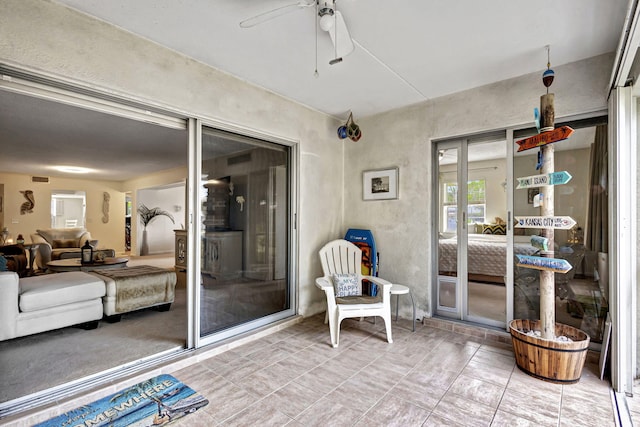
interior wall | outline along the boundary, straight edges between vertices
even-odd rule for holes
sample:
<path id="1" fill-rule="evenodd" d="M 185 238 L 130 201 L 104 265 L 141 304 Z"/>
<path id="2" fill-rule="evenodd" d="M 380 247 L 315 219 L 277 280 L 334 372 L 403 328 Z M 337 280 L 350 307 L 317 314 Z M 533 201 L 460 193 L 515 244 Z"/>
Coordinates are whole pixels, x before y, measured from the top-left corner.
<path id="1" fill-rule="evenodd" d="M 158 208 L 170 214 L 173 220 L 165 216 L 159 216 L 152 220 L 147 226 L 147 241 L 149 249 L 149 255 L 168 253 L 173 253 L 175 249 L 175 229 L 180 229 L 183 222 L 185 195 L 186 189 L 184 183 L 176 186 L 142 189 L 137 192 L 137 204 L 132 212 L 132 222 L 136 219 L 141 230 L 143 228 L 137 216 L 137 208 L 142 204 L 151 209 Z M 142 239 L 142 233 L 138 233 L 137 247 L 140 248 Z"/>
<path id="2" fill-rule="evenodd" d="M 125 199 L 124 194 L 121 190 L 121 184 L 116 182 L 73 179 L 50 177 L 50 183 L 32 183 L 30 175 L 0 173 L 0 180 L 4 185 L 5 190 L 4 199 L 5 223 L 15 240 L 18 234 L 22 234 L 27 242 L 31 242 L 30 236 L 38 229 L 51 228 L 51 196 L 52 190 L 77 190 L 86 192 L 86 229 L 91 232 L 92 238 L 99 240 L 98 248 L 102 249 L 107 248 L 114 249 L 118 252 L 124 251 L 124 219 Z M 27 201 L 20 191 L 31 190 L 35 201 L 33 213 L 21 214 L 21 205 Z M 105 224 L 102 220 L 103 214 L 102 210 L 103 192 L 108 192 L 110 196 L 110 211 L 109 222 Z M 123 215 L 116 215 L 121 211 Z"/>
<path id="3" fill-rule="evenodd" d="M 338 120 L 252 85 L 110 25 L 49 1 L 34 0 L 0 1 L 0 57 L 3 63 L 60 77 L 161 106 L 167 106 L 204 119 L 205 124 L 224 123 L 268 135 L 299 143 L 299 171 L 296 193 L 299 198 L 297 241 L 299 250 L 298 277 L 298 306 L 300 314 L 307 315 L 324 310 L 324 296 L 314 285 L 314 278 L 322 274 L 317 251 L 329 240 L 343 232 L 343 166 L 344 144 L 335 137 L 335 130 L 340 124 Z"/>
<path id="4" fill-rule="evenodd" d="M 534 73 L 434 99 L 421 104 L 358 120 L 364 135 L 360 142 L 345 144 L 345 211 L 344 230 L 351 227 L 372 229 L 380 255 L 380 276 L 393 282 L 410 286 L 417 304 L 418 316 L 431 315 L 432 276 L 431 245 L 433 219 L 438 213 L 432 211 L 432 147 L 431 140 L 476 133 L 526 124 L 533 125 L 533 108 L 539 106 L 539 98 L 545 91 L 541 79 L 542 67 L 540 73 Z M 555 94 L 556 118 L 607 109 L 607 88 L 614 57 L 612 53 L 573 63 L 555 67 L 556 78 L 551 89 Z M 362 174 L 364 170 L 385 168 L 391 166 L 399 166 L 399 200 L 362 201 Z M 405 315 L 410 314 L 410 307 L 406 304 L 400 306 Z M 542 47 L 539 54 L 544 57 Z"/>

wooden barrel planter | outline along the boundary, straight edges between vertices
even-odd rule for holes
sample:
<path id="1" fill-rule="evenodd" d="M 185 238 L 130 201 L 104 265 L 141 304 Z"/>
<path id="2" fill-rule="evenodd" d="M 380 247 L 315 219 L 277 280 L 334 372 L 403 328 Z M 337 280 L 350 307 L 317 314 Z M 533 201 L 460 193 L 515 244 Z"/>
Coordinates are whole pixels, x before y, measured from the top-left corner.
<path id="1" fill-rule="evenodd" d="M 567 325 L 556 323 L 555 330 L 556 336 L 566 336 L 573 342 L 563 342 L 527 335 L 529 331 L 540 330 L 540 320 L 516 319 L 510 322 L 510 332 L 517 365 L 522 371 L 532 376 L 549 382 L 569 384 L 578 382 L 585 362 L 590 338 L 585 332 Z"/>

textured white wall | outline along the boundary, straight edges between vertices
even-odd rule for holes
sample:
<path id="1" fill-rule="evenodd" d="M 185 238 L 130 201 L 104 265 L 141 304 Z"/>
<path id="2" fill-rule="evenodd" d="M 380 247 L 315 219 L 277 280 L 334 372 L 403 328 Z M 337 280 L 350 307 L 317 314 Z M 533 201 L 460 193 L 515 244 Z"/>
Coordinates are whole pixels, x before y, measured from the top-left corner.
<path id="1" fill-rule="evenodd" d="M 0 4 L 0 60 L 8 64 L 47 72 L 131 97 L 181 110 L 193 115 L 246 126 L 254 130 L 299 142 L 300 158 L 298 230 L 300 254 L 299 265 L 299 313 L 307 315 L 324 310 L 323 298 L 312 283 L 321 272 L 316 252 L 326 241 L 343 235 L 347 228 L 369 228 L 374 231 L 381 253 L 381 276 L 412 287 L 421 313 L 428 313 L 431 292 L 429 243 L 431 238 L 431 139 L 464 134 L 528 123 L 543 91 L 540 72 L 473 89 L 405 108 L 366 118 L 356 118 L 363 131 L 363 138 L 357 143 L 335 139 L 336 120 L 297 104 L 125 32 L 54 3 L 37 0 L 3 0 Z M 604 55 L 556 68 L 554 86 L 557 117 L 606 108 L 607 85 L 614 55 Z M 362 202 L 362 170 L 400 166 L 400 200 Z"/>
<path id="2" fill-rule="evenodd" d="M 363 132 L 363 138 L 357 143 L 346 142 L 345 195 L 345 229 L 352 227 L 372 229 L 380 252 L 380 276 L 392 281 L 410 286 L 417 303 L 419 315 L 430 314 L 432 286 L 431 279 L 431 219 L 438 212 L 431 212 L 432 195 L 431 140 L 527 124 L 533 125 L 533 108 L 539 105 L 539 98 L 544 92 L 540 72 L 472 89 L 409 107 L 366 118 L 356 119 Z M 608 54 L 561 66 L 555 67 L 556 78 L 552 87 L 555 97 L 556 118 L 607 109 L 607 86 L 613 63 L 613 54 Z M 389 166 L 399 166 L 400 199 L 388 201 L 362 201 L 362 170 L 385 168 Z M 410 312 L 408 304 L 404 303 L 401 308 L 406 317 Z"/>
<path id="3" fill-rule="evenodd" d="M 315 288 L 314 278 L 322 274 L 316 252 L 329 239 L 340 235 L 342 226 L 343 146 L 334 134 L 339 123 L 334 119 L 254 86 L 109 25 L 48 1 L 36 0 L 2 0 L 0 4 L 0 61 L 7 64 L 48 73 L 134 98 L 184 111 L 190 115 L 246 126 L 256 131 L 299 142 L 300 159 L 298 228 L 299 236 L 299 312 L 304 315 L 324 310 L 323 295 Z"/>

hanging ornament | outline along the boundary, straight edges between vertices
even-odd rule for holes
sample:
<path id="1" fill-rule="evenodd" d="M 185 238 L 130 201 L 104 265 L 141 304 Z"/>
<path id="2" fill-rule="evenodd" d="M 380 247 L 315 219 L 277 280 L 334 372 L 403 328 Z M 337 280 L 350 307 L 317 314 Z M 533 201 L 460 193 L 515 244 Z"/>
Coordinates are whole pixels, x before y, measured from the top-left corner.
<path id="1" fill-rule="evenodd" d="M 554 98 L 554 94 L 549 92 L 549 87 L 553 81 L 555 73 L 550 68 L 550 46 L 546 45 L 547 53 L 547 69 L 543 74 L 543 84 L 547 87 L 546 93 L 540 97 L 540 108 L 539 112 L 540 121 L 539 132 L 543 132 L 552 131 L 555 127 L 554 123 L 555 117 Z"/>
<path id="2" fill-rule="evenodd" d="M 353 141 L 356 142 L 361 138 L 362 134 L 359 126 L 354 122 L 352 113 L 351 112 L 345 124 L 340 126 L 337 130 L 338 137 L 341 139 L 344 139 L 348 137 Z"/>
<path id="3" fill-rule="evenodd" d="M 542 80 L 545 87 L 547 87 L 547 92 L 548 94 L 548 89 L 551 85 L 552 84 L 554 79 L 555 73 L 551 68 L 550 70 L 550 46 L 548 45 L 546 46 L 548 59 L 547 65 L 547 69 L 543 73 Z"/>

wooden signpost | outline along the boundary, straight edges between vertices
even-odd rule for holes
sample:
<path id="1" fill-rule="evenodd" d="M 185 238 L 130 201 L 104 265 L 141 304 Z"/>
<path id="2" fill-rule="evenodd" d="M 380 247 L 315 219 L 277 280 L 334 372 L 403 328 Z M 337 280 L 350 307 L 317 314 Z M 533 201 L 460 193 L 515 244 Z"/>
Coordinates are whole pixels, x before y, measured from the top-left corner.
<path id="1" fill-rule="evenodd" d="M 515 217 L 516 222 L 515 227 L 518 228 L 539 228 L 556 229 L 567 230 L 572 228 L 576 224 L 575 220 L 568 216 L 529 216 L 525 217 Z"/>
<path id="2" fill-rule="evenodd" d="M 568 183 L 572 178 L 571 174 L 566 171 L 562 171 L 558 172 L 554 172 L 546 174 L 517 178 L 518 182 L 516 189 L 532 188 L 545 186 L 548 185 L 560 185 Z"/>
<path id="3" fill-rule="evenodd" d="M 517 265 L 529 268 L 540 270 L 562 273 L 566 273 L 572 269 L 571 263 L 564 259 L 540 257 L 525 255 L 516 255 L 518 260 Z"/>
<path id="4" fill-rule="evenodd" d="M 535 148 L 560 141 L 568 138 L 574 131 L 570 126 L 563 126 L 562 127 L 540 133 L 531 137 L 517 141 L 518 146 L 519 144 L 518 152 Z"/>

